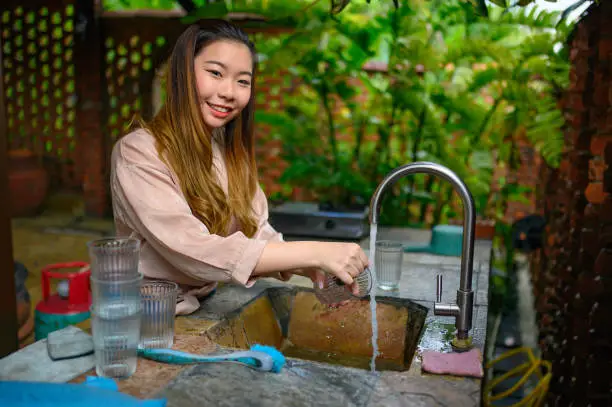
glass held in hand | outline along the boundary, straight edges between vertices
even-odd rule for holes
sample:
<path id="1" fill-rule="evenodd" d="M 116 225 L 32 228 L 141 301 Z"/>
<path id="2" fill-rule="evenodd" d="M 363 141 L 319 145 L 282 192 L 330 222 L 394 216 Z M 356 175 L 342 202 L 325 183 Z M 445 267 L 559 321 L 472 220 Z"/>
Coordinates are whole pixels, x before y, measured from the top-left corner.
<path id="1" fill-rule="evenodd" d="M 330 305 L 340 303 L 349 300 L 364 298 L 369 294 L 372 288 L 372 278 L 370 269 L 366 268 L 364 271 L 354 278 L 352 285 L 347 285 L 335 276 L 328 274 L 324 278 L 322 286 L 315 284 L 314 289 L 315 295 L 321 303 Z"/>

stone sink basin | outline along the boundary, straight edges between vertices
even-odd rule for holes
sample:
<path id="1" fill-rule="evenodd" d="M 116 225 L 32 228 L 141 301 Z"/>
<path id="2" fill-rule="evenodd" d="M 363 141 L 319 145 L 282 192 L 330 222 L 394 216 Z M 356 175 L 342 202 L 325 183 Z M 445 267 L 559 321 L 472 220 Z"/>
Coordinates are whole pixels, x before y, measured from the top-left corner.
<path id="1" fill-rule="evenodd" d="M 222 321 L 209 329 L 207 333 L 211 340 L 224 347 L 246 349 L 256 343 L 273 346 L 282 351 L 285 356 L 295 358 L 365 369 L 369 369 L 372 352 L 371 329 L 371 317 L 369 300 L 356 300 L 337 308 L 331 308 L 317 301 L 312 289 L 300 287 L 271 287 L 265 289 L 256 297 L 238 309 L 225 315 Z M 377 307 L 379 355 L 376 362 L 377 370 L 405 371 L 409 369 L 425 323 L 427 308 L 406 299 L 390 297 L 377 297 Z"/>

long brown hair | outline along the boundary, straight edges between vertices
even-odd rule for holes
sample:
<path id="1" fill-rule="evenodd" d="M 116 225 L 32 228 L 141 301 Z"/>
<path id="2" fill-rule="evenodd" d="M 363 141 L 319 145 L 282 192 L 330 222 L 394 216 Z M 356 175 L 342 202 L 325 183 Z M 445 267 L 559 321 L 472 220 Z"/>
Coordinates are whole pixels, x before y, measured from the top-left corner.
<path id="1" fill-rule="evenodd" d="M 207 19 L 187 28 L 178 39 L 168 62 L 167 71 L 165 102 L 156 116 L 144 126 L 155 137 L 159 155 L 176 173 L 180 181 L 180 186 L 194 215 L 205 224 L 211 234 L 224 235 L 228 233 L 232 217 L 236 217 L 240 230 L 247 236 L 252 237 L 257 229 L 257 223 L 253 214 L 252 203 L 258 181 L 254 150 L 253 124 L 254 106 L 254 77 L 252 82 L 250 101 L 238 116 L 226 125 L 224 131 L 224 156 L 228 174 L 228 194 L 226 195 L 220 185 L 213 169 L 212 135 L 205 125 L 198 100 L 194 67 L 194 59 L 205 46 L 215 41 L 224 40 L 236 41 L 245 45 L 250 49 L 253 60 L 253 77 L 255 73 L 256 55 L 254 45 L 241 29 L 224 20 Z"/>

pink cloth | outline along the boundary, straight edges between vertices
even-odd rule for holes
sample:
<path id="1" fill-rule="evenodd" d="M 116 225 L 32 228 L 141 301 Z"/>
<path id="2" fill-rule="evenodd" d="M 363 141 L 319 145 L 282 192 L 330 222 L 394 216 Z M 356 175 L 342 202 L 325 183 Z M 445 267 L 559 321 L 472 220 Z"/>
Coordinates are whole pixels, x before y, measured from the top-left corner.
<path id="1" fill-rule="evenodd" d="M 446 374 L 458 376 L 466 376 L 482 378 L 484 374 L 482 363 L 482 357 L 479 349 L 474 348 L 467 352 L 460 352 L 444 353 L 432 351 L 424 351 L 422 354 L 422 369 L 426 372 L 436 374 Z"/>
<path id="2" fill-rule="evenodd" d="M 260 187 L 253 200 L 253 208 L 258 220 L 258 230 L 253 238 L 246 237 L 238 228 L 235 219 L 228 236 L 211 235 L 205 225 L 193 215 L 181 190 L 176 174 L 159 158 L 154 137 L 142 128 L 122 137 L 115 145 L 112 152 L 110 183 L 116 232 L 117 236 L 131 236 L 141 240 L 140 270 L 147 279 L 169 280 L 178 283 L 181 290 L 176 310 L 177 314 L 188 314 L 197 310 L 200 304 L 198 299 L 211 292 L 219 282 L 234 282 L 249 287 L 256 281 L 251 275 L 268 241 L 282 241 L 282 235 L 274 230 L 268 222 L 268 203 L 263 191 Z M 227 194 L 228 178 L 220 143 L 213 142 L 213 164 L 221 186 Z M 279 273 L 274 277 L 287 281 L 291 274 Z"/>

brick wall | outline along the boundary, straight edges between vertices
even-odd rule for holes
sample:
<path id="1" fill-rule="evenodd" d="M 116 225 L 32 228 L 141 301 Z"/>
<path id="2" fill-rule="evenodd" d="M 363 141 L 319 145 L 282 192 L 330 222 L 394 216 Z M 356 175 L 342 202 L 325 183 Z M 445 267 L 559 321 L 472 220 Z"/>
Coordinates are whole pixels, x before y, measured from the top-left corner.
<path id="1" fill-rule="evenodd" d="M 546 169 L 543 174 L 547 176 L 546 188 L 538 201 L 548 220 L 545 243 L 542 250 L 534 256 L 532 277 L 535 293 L 542 357 L 552 362 L 553 372 L 548 398 L 548 405 L 557 406 L 581 405 L 604 406 L 612 405 L 612 327 L 610 323 L 612 308 L 612 202 L 610 195 L 612 191 L 612 84 L 612 2 L 602 2 L 591 6 L 586 15 L 577 26 L 572 40 L 570 86 L 563 99 L 568 124 L 565 136 L 567 152 L 558 171 Z"/>

